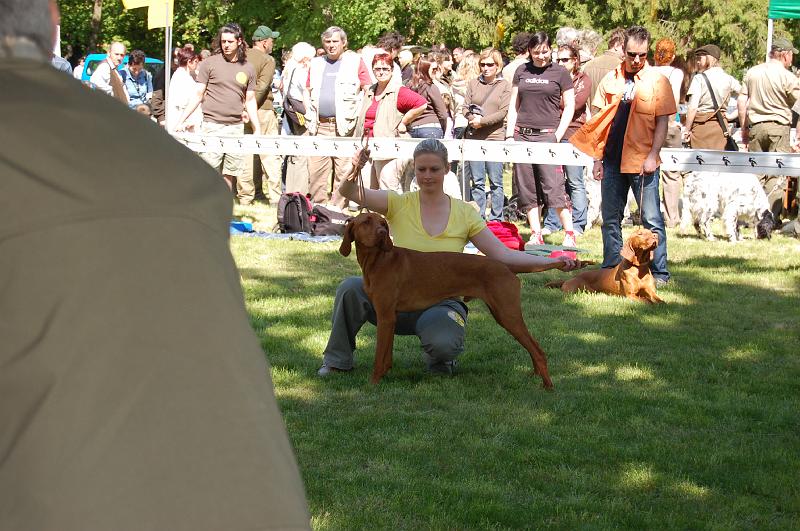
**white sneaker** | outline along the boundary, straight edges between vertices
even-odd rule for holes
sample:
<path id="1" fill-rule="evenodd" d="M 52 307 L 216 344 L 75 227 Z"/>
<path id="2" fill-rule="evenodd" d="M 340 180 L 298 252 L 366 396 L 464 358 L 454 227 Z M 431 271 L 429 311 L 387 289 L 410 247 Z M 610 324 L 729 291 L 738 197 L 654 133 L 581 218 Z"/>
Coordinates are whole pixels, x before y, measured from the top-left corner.
<path id="1" fill-rule="evenodd" d="M 543 245 L 544 243 L 541 233 L 533 232 L 529 240 L 524 247 L 525 250 L 533 250 L 536 246 Z"/>
<path id="2" fill-rule="evenodd" d="M 541 231 L 541 235 L 543 236 L 552 234 L 553 232 L 550 228 L 546 227 L 544 227 Z"/>
<path id="3" fill-rule="evenodd" d="M 562 243 L 563 248 L 564 247 L 576 247 L 576 240 L 574 234 L 568 234 L 570 233 L 566 234 Z"/>

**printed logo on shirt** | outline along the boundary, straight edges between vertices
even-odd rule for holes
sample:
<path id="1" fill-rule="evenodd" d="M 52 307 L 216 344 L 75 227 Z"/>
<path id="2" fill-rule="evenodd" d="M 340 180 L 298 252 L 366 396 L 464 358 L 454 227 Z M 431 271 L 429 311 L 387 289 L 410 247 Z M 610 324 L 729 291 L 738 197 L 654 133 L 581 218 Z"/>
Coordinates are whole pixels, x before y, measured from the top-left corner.
<path id="1" fill-rule="evenodd" d="M 536 84 L 545 84 L 545 85 L 550 83 L 550 80 L 546 79 L 536 78 L 528 78 L 524 79 L 525 83 Z"/>
<path id="2" fill-rule="evenodd" d="M 238 83 L 242 85 L 246 85 L 248 81 L 248 77 L 246 73 L 242 71 L 241 71 L 236 74 L 235 78 Z"/>
<path id="3" fill-rule="evenodd" d="M 453 310 L 449 310 L 447 314 L 450 319 L 451 319 L 463 328 L 464 326 L 465 328 L 465 322 L 463 318 L 463 317 Z"/>

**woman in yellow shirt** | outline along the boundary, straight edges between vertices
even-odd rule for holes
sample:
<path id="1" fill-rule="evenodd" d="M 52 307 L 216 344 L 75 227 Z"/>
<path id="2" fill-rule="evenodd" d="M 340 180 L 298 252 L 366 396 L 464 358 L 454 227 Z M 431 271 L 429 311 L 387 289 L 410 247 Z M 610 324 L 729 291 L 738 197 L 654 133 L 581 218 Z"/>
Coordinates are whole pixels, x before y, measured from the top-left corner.
<path id="1" fill-rule="evenodd" d="M 425 139 L 414 150 L 414 167 L 419 191 L 402 195 L 388 190 L 360 189 L 353 180 L 346 180 L 338 189 L 342 196 L 387 217 L 395 245 L 424 252 L 439 251 L 462 252 L 465 245 L 470 241 L 486 256 L 504 262 L 513 272 L 537 272 L 552 268 L 553 263 L 560 262 L 558 269 L 568 271 L 581 267 L 580 261 L 563 258 L 553 259 L 531 255 L 508 248 L 495 237 L 475 209 L 468 204 L 445 194 L 443 190 L 444 177 L 448 170 L 448 153 L 443 143 L 435 139 Z M 447 299 L 425 310 L 399 313 L 395 333 L 399 335 L 416 335 L 420 338 L 424 360 L 430 372 L 451 375 L 455 365 L 455 358 L 463 352 L 466 320 L 468 309 L 460 299 Z M 324 354 L 323 365 L 317 373 L 321 376 L 352 369 L 356 335 L 365 322 L 377 323 L 374 309 L 364 290 L 362 277 L 349 277 L 337 289 L 332 320 L 332 330 Z M 367 154 L 358 153 L 352 162 L 359 165 L 359 158 Z"/>

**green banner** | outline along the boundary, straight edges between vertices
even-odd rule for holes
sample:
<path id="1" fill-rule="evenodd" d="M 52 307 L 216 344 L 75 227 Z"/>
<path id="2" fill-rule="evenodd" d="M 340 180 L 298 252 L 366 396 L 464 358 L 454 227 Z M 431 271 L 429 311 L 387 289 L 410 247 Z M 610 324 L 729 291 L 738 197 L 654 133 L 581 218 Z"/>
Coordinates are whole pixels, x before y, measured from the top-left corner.
<path id="1" fill-rule="evenodd" d="M 769 7 L 768 18 L 775 19 L 800 18 L 800 0 L 770 0 Z"/>

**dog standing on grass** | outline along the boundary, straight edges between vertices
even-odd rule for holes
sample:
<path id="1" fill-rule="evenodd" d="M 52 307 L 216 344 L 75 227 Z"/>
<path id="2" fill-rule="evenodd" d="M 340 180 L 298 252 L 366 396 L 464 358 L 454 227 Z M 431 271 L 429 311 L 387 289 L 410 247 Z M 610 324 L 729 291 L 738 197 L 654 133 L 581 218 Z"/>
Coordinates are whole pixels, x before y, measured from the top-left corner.
<path id="1" fill-rule="evenodd" d="M 365 291 L 374 305 L 377 321 L 377 336 L 375 360 L 371 380 L 372 384 L 377 384 L 392 366 L 394 332 L 397 312 L 407 312 L 425 309 L 441 300 L 461 296 L 481 299 L 486 303 L 496 321 L 502 326 L 529 352 L 535 373 L 541 376 L 545 388 L 551 389 L 553 385 L 548 372 L 546 355 L 529 331 L 523 319 L 521 308 L 521 284 L 519 278 L 504 263 L 485 257 L 452 252 L 421 252 L 394 246 L 389 234 L 388 222 L 376 213 L 362 213 L 347 224 L 340 251 L 343 256 L 349 256 L 355 241 L 357 258 L 363 274 Z M 425 276 L 418 275 L 420 271 L 426 271 Z"/>
<path id="2" fill-rule="evenodd" d="M 681 232 L 687 233 L 690 225 L 694 225 L 695 229 L 705 240 L 712 241 L 716 239 L 711 229 L 711 224 L 714 217 L 721 217 L 724 225 L 725 234 L 730 242 L 743 240 L 739 227 L 743 221 L 755 226 L 756 239 L 769 239 L 775 222 L 767 197 L 756 175 L 750 173 L 692 172 L 685 178 L 682 199 Z"/>

